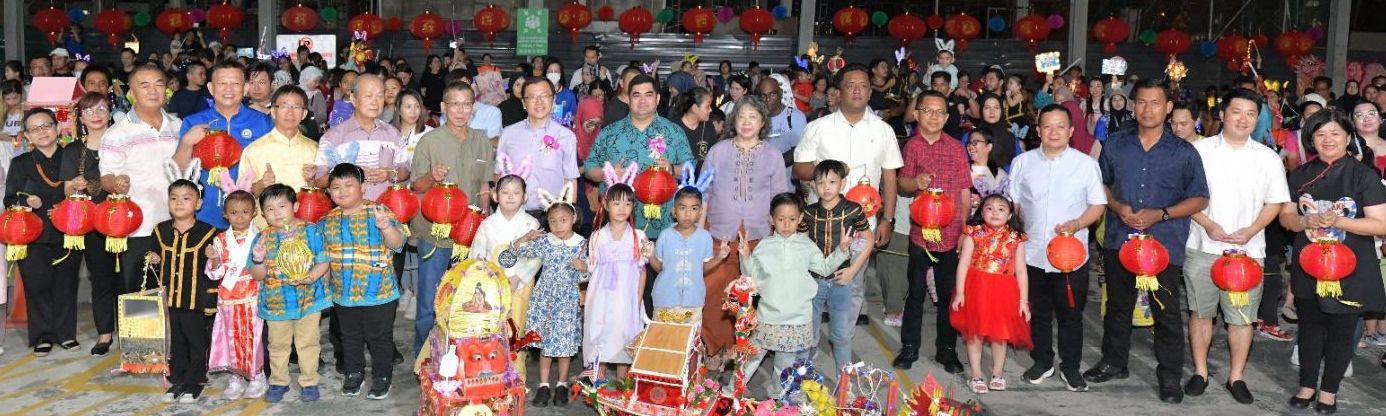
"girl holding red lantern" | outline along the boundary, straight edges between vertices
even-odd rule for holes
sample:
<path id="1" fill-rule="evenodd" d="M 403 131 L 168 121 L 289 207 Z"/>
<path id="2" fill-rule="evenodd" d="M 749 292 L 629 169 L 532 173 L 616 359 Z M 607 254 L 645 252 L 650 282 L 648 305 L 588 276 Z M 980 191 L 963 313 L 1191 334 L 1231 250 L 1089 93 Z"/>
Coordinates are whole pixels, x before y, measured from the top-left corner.
<path id="1" fill-rule="evenodd" d="M 1288 189 L 1299 198 L 1299 204 L 1284 204 L 1279 214 L 1280 224 L 1296 234 L 1293 245 L 1295 253 L 1302 253 L 1299 267 L 1294 268 L 1291 286 L 1299 319 L 1298 349 L 1300 366 L 1298 389 L 1288 401 L 1293 408 L 1308 408 L 1312 401 L 1319 413 L 1336 412 L 1339 386 L 1353 356 L 1356 326 L 1363 313 L 1386 311 L 1386 291 L 1383 286 L 1372 236 L 1386 234 L 1386 190 L 1375 170 L 1367 164 L 1355 163 L 1346 151 L 1355 134 L 1352 120 L 1341 109 L 1331 108 L 1317 112 L 1306 120 L 1302 137 L 1306 149 L 1311 145 L 1318 157 L 1301 165 L 1289 174 Z M 1316 248 L 1322 240 L 1338 241 L 1355 255 L 1356 263 L 1336 251 Z M 1304 259 L 1312 256 L 1318 260 L 1307 264 Z M 1338 291 L 1320 290 L 1337 285 Z"/>
<path id="2" fill-rule="evenodd" d="M 78 182 L 80 190 L 92 198 L 92 203 L 101 203 L 108 195 L 100 188 L 99 151 L 103 137 L 111 125 L 112 121 L 110 102 L 104 94 L 89 91 L 78 100 L 75 111 L 78 115 L 76 130 L 78 142 L 61 149 L 62 167 L 58 176 L 63 180 Z M 105 248 L 106 236 L 93 232 L 86 235 L 86 249 L 80 255 L 80 259 L 85 262 L 91 282 L 93 316 L 98 335 L 97 344 L 91 350 L 91 355 L 102 356 L 109 352 L 115 329 L 116 297 L 121 293 L 120 279 L 116 272 L 115 256 Z"/>
<path id="3" fill-rule="evenodd" d="M 968 221 L 959 244 L 959 262 L 968 266 L 958 268 L 954 292 L 950 307 L 954 312 L 950 317 L 950 322 L 963 338 L 967 348 L 971 373 L 970 388 L 974 393 L 983 394 L 991 390 L 1006 390 L 1007 384 L 1003 376 L 1007 344 L 1023 349 L 1032 348 L 1029 323 L 1031 313 L 1028 298 L 1028 271 L 1026 267 L 1024 244 L 1027 239 L 1020 216 L 1016 214 L 1014 204 L 1002 194 L 993 194 L 984 198 L 979 208 Z M 983 342 L 990 346 L 992 355 L 991 380 L 986 382 L 982 377 L 981 365 Z"/>
<path id="4" fill-rule="evenodd" d="M 67 350 L 74 350 L 80 346 L 76 339 L 78 273 L 79 263 L 74 259 L 67 259 L 61 246 L 62 234 L 54 227 L 49 211 L 67 195 L 86 189 L 83 182 L 57 180 L 63 162 L 59 154 L 57 120 L 53 113 L 45 108 L 28 111 L 23 121 L 24 133 L 34 147 L 31 151 L 18 155 L 9 167 L 6 176 L 4 202 L 6 206 L 21 204 L 32 208 L 41 218 L 45 226 L 39 238 L 28 246 L 28 256 L 18 262 L 21 274 L 28 277 L 24 282 L 24 294 L 27 300 L 28 328 L 28 343 L 37 357 L 47 356 L 56 344 Z M 64 259 L 54 264 L 55 259 Z"/>

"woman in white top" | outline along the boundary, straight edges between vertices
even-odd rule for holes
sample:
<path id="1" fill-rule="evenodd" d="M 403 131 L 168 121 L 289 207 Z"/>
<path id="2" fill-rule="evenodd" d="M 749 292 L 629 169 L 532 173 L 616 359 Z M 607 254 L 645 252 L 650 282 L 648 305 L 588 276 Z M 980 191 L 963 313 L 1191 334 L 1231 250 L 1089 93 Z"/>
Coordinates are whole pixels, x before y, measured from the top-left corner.
<path id="1" fill-rule="evenodd" d="M 414 90 L 401 90 L 398 95 L 394 109 L 395 115 L 391 123 L 401 132 L 406 141 L 407 160 L 412 160 L 415 149 L 421 138 L 433 129 L 428 123 L 429 119 L 429 114 L 424 107 L 422 95 Z"/>
<path id="2" fill-rule="evenodd" d="M 1000 192 L 1007 187 L 1009 181 L 1006 173 L 994 160 L 992 153 L 994 149 L 992 131 L 985 129 L 977 129 L 969 134 L 966 147 L 971 163 L 971 175 L 974 194 L 980 196 L 988 195 Z M 974 210 L 976 203 L 980 198 L 973 200 Z"/>

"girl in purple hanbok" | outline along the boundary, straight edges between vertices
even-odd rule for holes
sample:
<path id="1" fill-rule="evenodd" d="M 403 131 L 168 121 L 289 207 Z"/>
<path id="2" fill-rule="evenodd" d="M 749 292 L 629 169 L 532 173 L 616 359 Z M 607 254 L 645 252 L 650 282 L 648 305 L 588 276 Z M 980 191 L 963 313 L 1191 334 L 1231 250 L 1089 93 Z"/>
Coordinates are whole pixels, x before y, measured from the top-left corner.
<path id="1" fill-rule="evenodd" d="M 615 364 L 617 378 L 623 378 L 633 358 L 626 350 L 627 345 L 636 338 L 643 327 L 643 297 L 645 281 L 644 267 L 654 248 L 639 229 L 634 228 L 632 214 L 636 202 L 635 194 L 629 183 L 636 172 L 635 167 L 626 168 L 624 178 L 619 178 L 608 163 L 606 175 L 608 187 L 604 197 L 603 212 L 599 213 L 598 225 L 605 216 L 605 225 L 592 233 L 589 247 L 592 270 L 585 302 L 583 345 L 584 362 Z"/>

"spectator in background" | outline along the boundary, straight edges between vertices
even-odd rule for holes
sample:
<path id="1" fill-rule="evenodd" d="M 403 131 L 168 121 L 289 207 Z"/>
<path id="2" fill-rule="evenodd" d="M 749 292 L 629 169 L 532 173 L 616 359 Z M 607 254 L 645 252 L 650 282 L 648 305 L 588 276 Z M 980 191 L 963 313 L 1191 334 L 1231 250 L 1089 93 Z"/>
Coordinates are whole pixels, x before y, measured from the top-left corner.
<path id="1" fill-rule="evenodd" d="M 419 90 L 424 97 L 426 109 L 435 114 L 441 114 L 441 109 L 440 105 L 445 85 L 444 78 L 446 74 L 443 68 L 443 64 L 441 58 L 436 55 L 429 55 L 426 59 L 426 64 L 425 71 L 419 81 Z"/>
<path id="2" fill-rule="evenodd" d="M 178 117 L 186 117 L 204 110 L 209 106 L 208 101 L 211 97 L 204 87 L 207 82 L 207 68 L 201 61 L 191 61 L 183 71 L 180 80 L 183 87 L 175 92 L 169 100 L 167 111 Z"/>
<path id="3" fill-rule="evenodd" d="M 523 120 L 526 116 L 526 112 L 523 106 L 522 97 L 524 85 L 526 77 L 522 74 L 513 77 L 508 81 L 510 85 L 508 92 L 507 98 L 497 105 L 502 114 L 502 125 L 507 126 Z"/>
<path id="4" fill-rule="evenodd" d="M 348 70 L 337 72 L 333 72 L 341 75 L 336 76 L 333 83 L 334 90 L 332 106 L 328 111 L 328 128 L 333 127 L 343 122 L 354 114 L 354 107 L 350 99 L 350 91 L 356 79 L 359 75 L 356 71 Z"/>
<path id="5" fill-rule="evenodd" d="M 73 75 L 70 65 L 70 52 L 64 48 L 56 48 L 51 52 L 49 56 L 52 67 L 52 76 L 65 77 L 69 77 Z"/>
<path id="6" fill-rule="evenodd" d="M 564 79 L 564 68 L 561 62 L 555 57 L 549 57 L 546 61 L 546 72 L 545 77 L 557 88 L 554 96 L 553 111 L 551 117 L 561 125 L 565 127 L 571 128 L 573 124 L 573 117 L 578 103 L 576 95 L 567 85 L 569 81 Z"/>
<path id="7" fill-rule="evenodd" d="M 268 115 L 271 104 L 271 99 L 274 92 L 272 88 L 273 73 L 275 72 L 275 68 L 269 63 L 264 61 L 260 61 L 247 68 L 247 79 L 245 88 L 246 100 L 246 104 L 252 109 Z"/>
<path id="8" fill-rule="evenodd" d="M 583 65 L 573 72 L 572 76 L 567 80 L 567 86 L 574 90 L 580 83 L 585 82 L 580 74 L 587 73 L 592 75 L 595 80 L 603 80 L 609 83 L 614 82 L 611 71 L 600 64 L 601 52 L 599 47 L 595 45 L 587 45 L 583 51 Z"/>

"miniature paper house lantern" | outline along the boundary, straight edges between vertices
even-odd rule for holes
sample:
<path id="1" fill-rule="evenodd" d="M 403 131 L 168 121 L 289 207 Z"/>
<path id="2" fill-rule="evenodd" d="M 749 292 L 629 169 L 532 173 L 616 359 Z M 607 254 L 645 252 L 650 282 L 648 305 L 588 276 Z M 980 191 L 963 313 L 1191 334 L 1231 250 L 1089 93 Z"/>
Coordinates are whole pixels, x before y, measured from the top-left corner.
<path id="1" fill-rule="evenodd" d="M 26 111 L 38 108 L 46 108 L 54 112 L 58 122 L 60 134 L 70 133 L 72 124 L 76 116 L 72 111 L 74 105 L 84 92 L 75 77 L 35 77 L 32 81 L 25 106 Z"/>
<path id="2" fill-rule="evenodd" d="M 630 408 L 634 410 L 643 410 L 645 414 L 665 414 L 683 409 L 691 372 L 699 366 L 696 345 L 700 327 L 692 324 L 651 322 L 633 348 L 633 361 L 629 373 L 635 384 L 635 396 Z"/>

